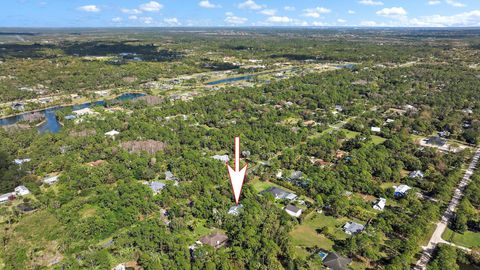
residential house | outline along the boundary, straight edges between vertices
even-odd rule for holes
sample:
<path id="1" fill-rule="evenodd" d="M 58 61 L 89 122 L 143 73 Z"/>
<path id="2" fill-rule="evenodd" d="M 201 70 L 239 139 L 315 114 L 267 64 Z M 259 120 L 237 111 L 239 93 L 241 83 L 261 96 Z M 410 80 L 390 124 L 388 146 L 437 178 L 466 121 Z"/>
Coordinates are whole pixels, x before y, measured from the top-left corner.
<path id="1" fill-rule="evenodd" d="M 415 179 L 417 178 L 422 179 L 424 176 L 423 172 L 419 170 L 415 170 L 417 171 L 412 171 L 409 175 L 409 177 Z"/>
<path id="2" fill-rule="evenodd" d="M 428 138 L 424 140 L 427 144 L 439 147 L 444 147 L 447 142 L 446 140 L 438 136 L 433 136 Z"/>
<path id="3" fill-rule="evenodd" d="M 236 216 L 240 214 L 240 211 L 243 207 L 244 206 L 240 204 L 238 205 L 233 206 L 228 210 L 228 214 L 231 215 L 232 215 Z"/>
<path id="4" fill-rule="evenodd" d="M 213 159 L 224 162 L 225 163 L 229 162 L 229 160 L 230 160 L 228 155 L 215 155 L 211 157 L 213 158 Z"/>
<path id="5" fill-rule="evenodd" d="M 23 111 L 25 109 L 25 105 L 22 103 L 13 103 L 11 106 L 12 109 L 18 111 Z"/>
<path id="6" fill-rule="evenodd" d="M 398 187 L 394 186 L 395 191 L 394 192 L 394 196 L 397 197 L 401 197 L 405 196 L 410 189 L 412 188 L 407 185 L 403 185 L 403 184 L 399 186 Z"/>
<path id="7" fill-rule="evenodd" d="M 111 130 L 111 131 L 105 133 L 105 135 L 110 137 L 115 138 L 116 134 L 117 135 L 121 133 L 115 130 Z"/>
<path id="8" fill-rule="evenodd" d="M 323 263 L 326 268 L 333 270 L 346 270 L 351 269 L 347 266 L 352 263 L 352 260 L 348 258 L 343 257 L 334 252 L 331 253 L 330 253 L 323 259 Z"/>
<path id="9" fill-rule="evenodd" d="M 294 171 L 291 173 L 290 180 L 297 180 L 302 178 L 303 177 L 303 173 L 300 171 Z"/>
<path id="10" fill-rule="evenodd" d="M 219 248 L 226 244 L 228 240 L 228 236 L 224 234 L 217 232 L 216 233 L 206 236 L 202 237 L 199 241 L 203 244 L 205 245 L 209 245 L 217 249 L 218 248 Z"/>
<path id="11" fill-rule="evenodd" d="M 380 133 L 381 132 L 381 128 L 379 127 L 371 127 L 371 131 L 373 132 Z"/>
<path id="12" fill-rule="evenodd" d="M 0 204 L 5 203 L 14 199 L 15 197 L 15 193 L 13 192 L 9 192 L 11 193 L 5 193 L 7 194 L 0 195 Z"/>
<path id="13" fill-rule="evenodd" d="M 23 185 L 16 187 L 14 190 L 16 195 L 20 196 L 24 196 L 30 194 L 30 191 L 24 186 Z"/>
<path id="14" fill-rule="evenodd" d="M 365 227 L 364 226 L 364 225 L 356 223 L 357 222 L 347 222 L 343 227 L 344 231 L 349 235 L 351 235 L 359 233 L 363 231 Z"/>
<path id="15" fill-rule="evenodd" d="M 153 181 L 148 184 L 150 188 L 154 193 L 155 194 L 156 194 L 160 193 L 162 189 L 164 189 L 166 185 L 163 183 L 155 181 Z"/>
<path id="16" fill-rule="evenodd" d="M 276 200 L 280 199 L 295 200 L 297 197 L 297 195 L 289 192 L 277 187 L 271 187 L 261 192 L 264 193 L 269 193 L 273 195 Z"/>
<path id="17" fill-rule="evenodd" d="M 15 158 L 14 163 L 18 165 L 22 165 L 24 163 L 30 162 L 31 160 L 30 158 L 27 158 L 23 159 L 16 159 Z"/>
<path id="18" fill-rule="evenodd" d="M 117 266 L 112 269 L 113 270 L 126 270 L 126 268 L 125 264 L 121 263 L 123 264 L 118 264 Z"/>
<path id="19" fill-rule="evenodd" d="M 172 181 L 178 181 L 178 178 L 175 176 L 174 175 L 171 171 L 166 171 L 165 174 L 165 180 Z"/>
<path id="20" fill-rule="evenodd" d="M 374 209 L 379 211 L 383 211 L 386 205 L 386 199 L 384 198 L 379 198 L 379 199 L 375 204 L 373 207 Z"/>
<path id="21" fill-rule="evenodd" d="M 52 185 L 57 182 L 58 182 L 59 178 L 58 174 L 57 176 L 54 176 L 48 177 L 44 179 L 43 178 L 43 183 L 50 185 Z"/>
<path id="22" fill-rule="evenodd" d="M 302 213 L 302 209 L 299 208 L 293 205 L 290 205 L 290 204 L 285 207 L 285 211 L 291 216 L 299 218 Z"/>
<path id="23" fill-rule="evenodd" d="M 74 110 L 73 113 L 74 115 L 79 116 L 91 115 L 98 114 L 91 109 L 89 108 L 83 108 L 85 109 Z"/>

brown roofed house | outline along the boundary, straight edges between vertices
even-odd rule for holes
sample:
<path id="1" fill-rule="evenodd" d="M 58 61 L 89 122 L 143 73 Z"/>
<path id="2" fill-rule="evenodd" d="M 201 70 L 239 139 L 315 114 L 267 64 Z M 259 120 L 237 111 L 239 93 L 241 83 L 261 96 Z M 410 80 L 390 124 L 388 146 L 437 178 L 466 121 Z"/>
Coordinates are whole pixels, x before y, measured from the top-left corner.
<path id="1" fill-rule="evenodd" d="M 228 236 L 224 234 L 217 232 L 216 233 L 206 236 L 202 237 L 199 241 L 203 244 L 209 245 L 215 248 L 219 248 L 223 246 L 228 240 Z"/>

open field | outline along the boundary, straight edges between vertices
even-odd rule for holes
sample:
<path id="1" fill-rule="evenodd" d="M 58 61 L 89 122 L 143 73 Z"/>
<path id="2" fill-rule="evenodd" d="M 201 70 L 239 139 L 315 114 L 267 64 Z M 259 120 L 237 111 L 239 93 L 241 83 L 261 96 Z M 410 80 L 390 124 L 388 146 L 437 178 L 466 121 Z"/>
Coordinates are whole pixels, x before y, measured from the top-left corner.
<path id="1" fill-rule="evenodd" d="M 476 232 L 467 231 L 463 234 L 460 234 L 452 231 L 451 229 L 447 228 L 442 237 L 444 240 L 449 241 L 457 245 L 458 245 L 469 248 L 479 248 L 480 246 L 480 233 L 478 232 L 474 233 Z"/>

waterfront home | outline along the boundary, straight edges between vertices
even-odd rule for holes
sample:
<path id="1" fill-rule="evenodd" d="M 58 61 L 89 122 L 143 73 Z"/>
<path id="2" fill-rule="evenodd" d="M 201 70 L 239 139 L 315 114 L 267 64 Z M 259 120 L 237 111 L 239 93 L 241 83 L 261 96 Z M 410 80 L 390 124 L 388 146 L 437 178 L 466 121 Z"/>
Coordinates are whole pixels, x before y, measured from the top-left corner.
<path id="1" fill-rule="evenodd" d="M 273 195 L 273 196 L 276 200 L 280 199 L 295 200 L 297 197 L 297 195 L 289 192 L 277 187 L 271 187 L 261 192 L 263 193 L 269 193 Z"/>

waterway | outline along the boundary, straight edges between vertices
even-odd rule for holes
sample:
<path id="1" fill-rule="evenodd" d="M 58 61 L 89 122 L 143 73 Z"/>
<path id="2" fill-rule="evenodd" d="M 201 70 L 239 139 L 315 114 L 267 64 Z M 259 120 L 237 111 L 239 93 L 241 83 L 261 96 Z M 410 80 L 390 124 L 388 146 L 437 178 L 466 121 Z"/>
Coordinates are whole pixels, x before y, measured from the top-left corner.
<path id="1" fill-rule="evenodd" d="M 247 75 L 243 76 L 230 78 L 227 78 L 219 80 L 213 81 L 206 84 L 208 85 L 215 85 L 227 83 L 239 81 L 245 80 L 249 80 L 255 77 L 255 75 Z"/>
<path id="2" fill-rule="evenodd" d="M 46 120 L 40 125 L 37 128 L 40 133 L 50 132 L 55 133 L 59 132 L 61 129 L 61 125 L 58 118 L 56 113 L 60 110 L 66 108 L 70 108 L 73 110 L 78 110 L 94 106 L 105 106 L 108 101 L 102 100 L 100 101 L 90 102 L 78 105 L 60 106 L 53 107 L 38 111 L 36 112 L 44 114 Z M 12 125 L 24 120 L 25 115 L 31 114 L 31 112 L 28 112 L 20 114 L 1 119 L 0 120 L 0 126 Z M 142 93 L 125 93 L 110 101 L 123 101 L 132 100 L 140 97 L 146 95 Z"/>

